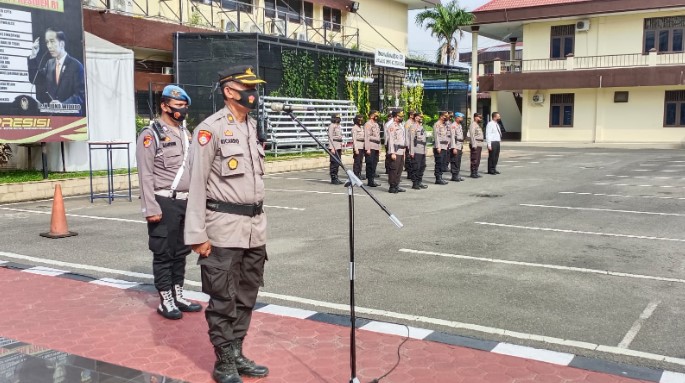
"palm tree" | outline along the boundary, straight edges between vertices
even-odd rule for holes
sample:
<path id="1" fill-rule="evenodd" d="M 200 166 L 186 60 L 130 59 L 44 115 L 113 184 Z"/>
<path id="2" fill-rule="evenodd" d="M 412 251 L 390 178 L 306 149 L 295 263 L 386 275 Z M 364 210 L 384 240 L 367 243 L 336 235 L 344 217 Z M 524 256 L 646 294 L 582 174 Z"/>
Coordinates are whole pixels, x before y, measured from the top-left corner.
<path id="1" fill-rule="evenodd" d="M 440 3 L 434 8 L 424 10 L 416 15 L 415 21 L 418 26 L 423 26 L 430 31 L 432 36 L 436 37 L 440 41 L 441 46 L 438 50 L 437 55 L 438 61 L 445 57 L 447 66 L 449 66 L 451 60 L 456 54 L 458 47 L 458 41 L 463 35 L 463 31 L 462 27 L 472 24 L 475 18 L 473 14 L 459 6 L 458 0 L 452 0 L 444 5 Z M 446 106 L 448 105 L 449 89 L 449 72 L 448 72 L 446 81 Z"/>

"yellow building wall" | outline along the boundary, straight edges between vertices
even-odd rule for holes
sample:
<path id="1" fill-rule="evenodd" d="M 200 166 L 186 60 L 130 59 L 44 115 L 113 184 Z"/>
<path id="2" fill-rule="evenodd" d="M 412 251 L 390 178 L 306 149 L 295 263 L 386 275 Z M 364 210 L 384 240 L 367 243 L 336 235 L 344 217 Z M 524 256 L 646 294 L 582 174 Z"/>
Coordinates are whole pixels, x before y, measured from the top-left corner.
<path id="1" fill-rule="evenodd" d="M 644 18 L 663 17 L 685 15 L 685 9 L 680 11 L 654 12 L 585 18 L 581 17 L 570 19 L 547 22 L 536 22 L 525 24 L 523 28 L 523 37 L 524 45 L 523 60 L 540 59 L 549 59 L 550 55 L 551 26 L 572 24 L 581 19 L 590 19 L 590 29 L 586 32 L 576 31 L 574 53 L 574 57 L 599 56 L 631 54 L 642 53 Z"/>
<path id="2" fill-rule="evenodd" d="M 398 2 L 383 0 L 360 0 L 359 13 L 381 33 L 386 38 L 384 39 L 369 26 L 358 15 L 347 13 L 346 25 L 359 28 L 360 34 L 360 50 L 367 51 L 373 51 L 377 48 L 390 49 L 395 50 L 385 39 L 389 40 L 395 46 L 399 49 L 401 53 L 407 54 L 408 48 L 408 9 L 407 5 Z"/>
<path id="3" fill-rule="evenodd" d="M 533 142 L 625 143 L 678 143 L 685 144 L 685 128 L 664 128 L 663 122 L 665 90 L 685 90 L 685 86 L 675 87 L 604 88 L 600 89 L 551 90 L 524 91 L 524 99 L 522 123 L 522 141 Z M 575 93 L 574 128 L 549 128 L 550 95 L 554 93 Z M 629 91 L 629 103 L 614 103 L 614 91 Z M 535 93 L 543 94 L 546 100 L 541 106 L 530 101 Z"/>

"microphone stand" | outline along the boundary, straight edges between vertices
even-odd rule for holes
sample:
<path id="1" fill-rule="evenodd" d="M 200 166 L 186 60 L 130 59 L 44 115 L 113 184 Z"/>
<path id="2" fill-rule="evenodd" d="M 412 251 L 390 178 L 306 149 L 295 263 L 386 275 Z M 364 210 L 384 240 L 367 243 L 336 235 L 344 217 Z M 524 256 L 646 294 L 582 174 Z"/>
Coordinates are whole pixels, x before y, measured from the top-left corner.
<path id="1" fill-rule="evenodd" d="M 392 223 L 401 229 L 403 225 L 396 216 L 389 211 L 386 206 L 380 202 L 351 170 L 346 169 L 340 158 L 327 149 L 325 145 L 305 126 L 297 119 L 292 110 L 282 110 L 285 113 L 317 143 L 319 147 L 326 151 L 334 162 L 338 164 L 348 176 L 348 180 L 345 184 L 348 190 L 349 229 L 350 277 L 350 318 L 351 322 L 350 345 L 350 362 L 351 374 L 350 383 L 361 383 L 356 375 L 356 325 L 355 302 L 355 267 L 354 252 L 355 248 L 354 231 L 354 187 L 360 187 L 388 216 Z"/>

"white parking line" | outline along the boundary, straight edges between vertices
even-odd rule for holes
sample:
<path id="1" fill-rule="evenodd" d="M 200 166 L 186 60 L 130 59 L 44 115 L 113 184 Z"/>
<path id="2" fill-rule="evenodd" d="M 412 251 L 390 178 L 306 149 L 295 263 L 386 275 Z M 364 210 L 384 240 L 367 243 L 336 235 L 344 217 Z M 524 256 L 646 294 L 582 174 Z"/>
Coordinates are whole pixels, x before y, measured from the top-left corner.
<path id="1" fill-rule="evenodd" d="M 685 197 L 658 196 L 650 195 L 642 195 L 640 196 L 624 195 L 615 194 L 597 193 L 579 192 L 567 191 L 563 191 L 558 194 L 577 195 L 587 195 L 607 197 L 633 198 L 661 199 L 676 200 L 685 200 Z"/>
<path id="2" fill-rule="evenodd" d="M 266 191 L 282 192 L 295 193 L 302 193 L 319 194 L 340 195 L 347 195 L 347 193 L 345 192 L 337 192 L 315 191 L 311 190 L 289 189 L 273 189 L 267 188 Z M 355 194 L 355 196 L 366 196 L 363 194 Z"/>
<path id="3" fill-rule="evenodd" d="M 133 223 L 146 223 L 146 221 L 109 217 L 104 217 L 87 215 L 69 214 L 65 215 L 69 217 L 88 218 L 88 219 L 105 220 Z M 50 215 L 52 211 L 39 211 L 35 210 L 14 208 L 0 207 L 0 209 L 5 210 L 22 212 L 38 214 Z"/>
<path id="4" fill-rule="evenodd" d="M 685 239 L 680 239 L 660 237 L 650 236 L 633 235 L 610 233 L 593 232 L 565 229 L 560 229 L 537 227 L 503 224 L 487 222 L 474 222 L 477 224 L 491 226 L 503 227 L 520 229 L 542 231 L 559 232 L 563 233 L 580 234 L 602 236 L 625 238 L 638 239 L 655 240 L 675 242 L 685 242 Z"/>
<path id="5" fill-rule="evenodd" d="M 651 171 L 653 170 L 647 169 L 635 169 L 632 171 L 639 172 L 646 172 Z"/>
<path id="6" fill-rule="evenodd" d="M 685 279 L 672 278 L 628 273 L 618 272 L 607 270 L 592 269 L 558 265 L 505 260 L 501 259 L 469 256 L 463 255 L 408 249 L 399 249 L 399 252 L 426 255 L 431 255 L 449 258 L 460 259 L 479 262 L 485 262 L 518 266 L 558 270 L 600 275 L 658 281 L 663 282 L 671 282 L 685 284 Z"/>
<path id="7" fill-rule="evenodd" d="M 645 321 L 650 318 L 653 313 L 660 302 L 661 301 L 652 301 L 646 307 L 630 329 L 626 334 L 623 339 L 617 347 L 627 349 L 637 335 Z"/>
<path id="8" fill-rule="evenodd" d="M 616 184 L 608 182 L 595 182 L 592 184 L 600 186 L 611 186 L 634 187 L 647 187 L 668 188 L 672 188 L 685 189 L 685 186 L 662 185 L 642 184 L 634 184 L 616 183 Z"/>
<path id="9" fill-rule="evenodd" d="M 355 307 L 357 314 L 372 315 L 393 320 L 408 321 L 446 327 L 446 328 L 459 329 L 485 334 L 491 334 L 518 339 L 540 342 L 544 344 L 579 348 L 612 354 L 637 357 L 658 361 L 665 361 L 685 367 L 685 359 L 638 351 L 623 349 L 613 346 L 602 345 L 586 342 L 507 330 L 499 328 L 435 318 L 362 307 Z M 30 260 L 35 262 L 62 266 L 69 265 L 73 268 L 97 271 L 101 271 L 118 275 L 128 275 L 135 274 L 137 278 L 153 279 L 153 275 L 104 268 L 88 265 L 75 264 L 21 255 L 12 253 L 0 252 L 0 256 L 16 259 Z M 345 313 L 349 311 L 349 304 L 341 304 L 260 291 L 259 296 L 263 298 L 269 298 L 306 305 L 314 307 L 334 310 Z M 201 283 L 194 281 L 186 281 L 186 285 L 201 286 Z M 112 283 L 118 287 L 127 287 L 116 283 Z"/>
<path id="10" fill-rule="evenodd" d="M 272 209 L 281 209 L 288 210 L 301 211 L 305 211 L 305 208 L 286 207 L 282 206 L 266 205 L 264 205 L 264 207 Z"/>
<path id="11" fill-rule="evenodd" d="M 654 212 L 640 211 L 624 210 L 616 209 L 594 208 L 571 207 L 563 206 L 548 205 L 530 204 L 520 204 L 520 206 L 531 207 L 547 208 L 560 209 L 570 210 L 593 211 L 610 212 L 623 213 L 640 214 L 649 215 L 668 216 L 685 217 L 685 214 L 673 213 L 666 213 Z"/>
<path id="12" fill-rule="evenodd" d="M 624 178 L 645 179 L 658 179 L 662 180 L 671 179 L 679 179 L 679 178 L 671 176 L 637 176 L 617 175 L 606 175 L 606 177 Z M 685 180 L 685 178 L 681 178 L 680 180 Z"/>

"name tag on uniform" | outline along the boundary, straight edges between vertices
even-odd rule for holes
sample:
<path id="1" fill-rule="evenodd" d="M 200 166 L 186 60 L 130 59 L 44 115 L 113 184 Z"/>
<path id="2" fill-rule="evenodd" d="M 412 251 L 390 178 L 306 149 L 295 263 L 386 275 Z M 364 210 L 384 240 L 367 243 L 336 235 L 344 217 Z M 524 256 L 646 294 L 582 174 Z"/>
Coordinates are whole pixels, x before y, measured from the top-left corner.
<path id="1" fill-rule="evenodd" d="M 163 147 L 167 147 L 176 146 L 177 144 L 177 142 L 173 141 L 171 142 L 164 142 L 162 143 Z"/>
<path id="2" fill-rule="evenodd" d="M 228 144 L 232 143 L 235 144 L 239 144 L 239 139 L 237 138 L 232 138 L 228 139 L 222 139 L 220 140 L 221 144 Z"/>

